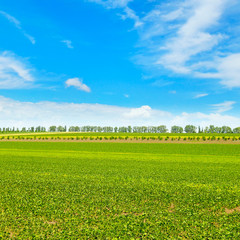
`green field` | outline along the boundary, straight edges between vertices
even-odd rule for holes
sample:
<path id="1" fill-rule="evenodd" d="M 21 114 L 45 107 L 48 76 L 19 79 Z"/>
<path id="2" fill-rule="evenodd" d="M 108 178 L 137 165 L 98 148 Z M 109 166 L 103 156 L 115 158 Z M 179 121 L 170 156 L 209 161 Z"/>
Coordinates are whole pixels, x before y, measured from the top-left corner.
<path id="1" fill-rule="evenodd" d="M 0 239 L 14 238 L 19 239 L 91 239 L 240 239 L 240 146 L 228 144 L 177 144 L 115 143 L 53 142 L 0 142 Z"/>

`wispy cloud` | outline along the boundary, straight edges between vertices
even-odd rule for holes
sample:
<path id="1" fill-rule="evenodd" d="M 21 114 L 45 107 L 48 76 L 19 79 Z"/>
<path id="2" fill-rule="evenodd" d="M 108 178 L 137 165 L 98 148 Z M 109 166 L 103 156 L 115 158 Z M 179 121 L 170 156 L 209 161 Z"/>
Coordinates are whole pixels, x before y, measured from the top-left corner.
<path id="1" fill-rule="evenodd" d="M 234 101 L 225 101 L 225 102 L 217 104 L 213 104 L 211 105 L 214 111 L 215 112 L 220 113 L 228 111 L 232 109 L 234 104 L 237 102 Z"/>
<path id="2" fill-rule="evenodd" d="M 167 86 L 173 84 L 173 82 L 162 80 L 158 80 L 154 81 L 151 85 L 157 87 L 162 87 Z"/>
<path id="3" fill-rule="evenodd" d="M 125 0 L 111 0 L 106 1 L 98 0 L 89 0 L 91 1 L 100 4 L 109 9 L 117 8 L 122 12 L 121 16 L 124 20 L 128 18 L 134 20 L 134 27 L 139 30 L 140 41 L 138 45 L 141 49 L 140 54 L 137 54 L 135 58 L 136 63 L 151 67 L 157 68 L 162 67 L 178 74 L 191 74 L 196 78 L 211 78 L 220 79 L 220 83 L 230 88 L 235 87 L 240 87 L 240 82 L 239 63 L 240 53 L 226 53 L 221 53 L 221 43 L 230 38 L 227 33 L 218 27 L 223 16 L 228 8 L 237 3 L 233 0 L 214 0 L 210 1 L 206 0 L 199 1 L 191 0 L 174 1 L 158 4 L 153 4 L 153 8 L 140 18 L 134 9 L 128 7 L 131 1 Z"/>
<path id="4" fill-rule="evenodd" d="M 214 62 L 210 63 L 205 63 L 205 65 L 208 65 L 209 69 L 213 71 L 210 72 L 198 73 L 195 75 L 204 78 L 210 78 L 221 79 L 220 83 L 225 86 L 229 88 L 240 87 L 240 53 L 234 53 L 224 57 L 217 57 Z"/>
<path id="5" fill-rule="evenodd" d="M 84 84 L 82 79 L 78 78 L 70 78 L 72 79 L 68 79 L 65 83 L 67 87 L 71 87 L 72 86 L 78 89 L 79 90 L 87 92 L 91 92 L 91 89 L 85 84 Z"/>
<path id="6" fill-rule="evenodd" d="M 124 21 L 126 19 L 130 19 L 134 20 L 134 27 L 136 28 L 141 26 L 142 24 L 143 26 L 143 22 L 140 20 L 139 16 L 137 16 L 135 11 L 134 11 L 130 8 L 129 7 L 125 7 L 123 11 L 124 11 L 125 14 L 121 15 L 121 17 Z"/>
<path id="7" fill-rule="evenodd" d="M 14 24 L 16 28 L 20 30 L 25 37 L 33 44 L 35 44 L 36 43 L 35 38 L 27 33 L 26 32 L 23 28 L 22 29 L 21 22 L 19 20 L 7 13 L 3 11 L 0 11 L 0 14 L 6 18 L 6 20 L 7 18 L 9 22 Z"/>
<path id="8" fill-rule="evenodd" d="M 231 33 L 220 27 L 223 22 L 223 18 L 227 11 L 232 7 L 239 7 L 240 4 L 234 0 L 204 0 L 200 1 L 192 0 L 179 0 L 168 1 L 158 4 L 154 2 L 146 13 L 138 13 L 129 0 L 88 0 L 100 4 L 109 9 L 117 9 L 123 20 L 128 18 L 134 20 L 134 27 L 138 30 L 139 36 L 139 40 L 138 45 L 139 51 L 133 59 L 137 63 L 149 68 L 153 68 L 161 74 L 164 69 L 172 72 L 176 74 L 184 74 L 193 76 L 195 78 L 212 78 L 219 79 L 221 84 L 229 88 L 236 87 L 240 87 L 240 53 L 236 52 L 226 52 L 222 44 L 231 38 Z M 227 26 L 231 24 L 225 19 L 225 25 Z"/>
<path id="9" fill-rule="evenodd" d="M 220 61 L 219 65 L 216 65 L 216 69 L 218 70 L 219 78 L 221 79 L 221 83 L 226 86 L 231 88 L 236 87 L 240 87 L 240 53 L 236 53 L 238 54 L 231 54 L 228 56 L 224 58 L 221 58 Z"/>
<path id="10" fill-rule="evenodd" d="M 159 74 L 162 70 L 161 67 L 178 74 L 190 74 L 196 78 L 210 78 L 219 79 L 221 84 L 229 88 L 240 87 L 240 66 L 240 53 L 236 52 L 226 52 L 222 47 L 222 43 L 227 40 L 232 39 L 228 32 L 218 27 L 224 22 L 221 22 L 224 15 L 228 9 L 235 5 L 236 9 L 240 5 L 234 0 L 204 0 L 200 1 L 192 0 L 168 1 L 158 4 L 152 4 L 152 8 L 141 18 L 134 9 L 129 7 L 131 1 L 127 0 L 88 0 L 100 4 L 109 9 L 119 9 L 122 19 L 134 19 L 134 28 L 138 30 L 140 38 L 138 46 L 142 50 L 133 58 L 137 63 L 151 68 L 160 69 Z M 226 26 L 231 23 L 225 22 Z"/>
<path id="11" fill-rule="evenodd" d="M 70 40 L 62 40 L 61 42 L 65 44 L 67 47 L 68 48 L 73 49 L 74 48 L 72 44 L 72 41 Z"/>
<path id="12" fill-rule="evenodd" d="M 225 51 L 225 49 L 231 41 L 231 33 L 220 27 L 223 23 L 223 15 L 232 7 L 238 8 L 240 4 L 233 0 L 214 0 L 210 1 L 206 0 L 200 1 L 188 0 L 186 1 L 173 1 L 157 5 L 140 20 L 144 23 L 143 28 L 139 33 L 140 37 L 139 46 L 142 47 L 141 53 L 137 55 L 135 59 L 137 63 L 147 66 L 155 66 L 155 69 L 159 68 L 161 74 L 162 68 L 164 68 L 178 74 L 190 74 L 196 78 L 210 78 L 219 79 L 221 84 L 229 88 L 240 87 L 240 53 Z M 225 19 L 224 25 L 229 27 L 230 23 Z M 224 44 L 227 40 L 228 44 Z"/>
<path id="13" fill-rule="evenodd" d="M 90 2 L 94 2 L 98 4 L 100 4 L 107 8 L 123 8 L 127 6 L 129 2 L 133 1 L 131 0 L 87 0 Z"/>
<path id="14" fill-rule="evenodd" d="M 19 20 L 18 20 L 14 17 L 3 11 L 0 11 L 0 14 L 7 18 L 9 21 L 9 22 L 14 23 L 17 28 L 20 29 L 21 29 L 21 24 Z"/>
<path id="15" fill-rule="evenodd" d="M 133 0 L 95 0 L 87 0 L 90 2 L 95 2 L 95 3 L 103 5 L 105 8 L 110 9 L 120 9 L 121 12 L 118 15 L 124 20 L 128 19 L 132 19 L 134 22 L 134 27 L 137 28 L 144 24 L 143 23 L 140 19 L 139 17 L 133 9 L 129 7 L 129 3 L 133 1 Z"/>
<path id="16" fill-rule="evenodd" d="M 37 43 L 36 42 L 35 38 L 32 36 L 23 31 L 24 36 L 29 39 L 29 41 L 33 44 Z"/>
<path id="17" fill-rule="evenodd" d="M 184 7 L 190 10 L 190 14 L 184 22 L 176 31 L 176 35 L 169 39 L 165 44 L 163 49 L 168 52 L 160 57 L 157 63 L 178 73 L 187 73 L 191 72 L 191 67 L 187 65 L 188 61 L 194 56 L 200 53 L 208 51 L 218 44 L 223 37 L 221 34 L 211 34 L 208 30 L 213 26 L 217 24 L 223 12 L 225 0 L 216 0 L 210 1 L 205 0 L 201 1 L 188 1 L 188 5 L 185 1 Z M 189 13 L 185 13 L 188 15 Z"/>
<path id="18" fill-rule="evenodd" d="M 206 93 L 201 93 L 203 94 L 198 94 L 195 96 L 193 97 L 196 99 L 204 97 L 210 95 Z"/>
<path id="19" fill-rule="evenodd" d="M 21 59 L 13 54 L 14 53 L 7 52 L 3 52 L 0 56 L 0 89 L 19 89 L 33 87 L 34 78 L 31 73 L 32 69 L 28 67 L 26 63 Z"/>

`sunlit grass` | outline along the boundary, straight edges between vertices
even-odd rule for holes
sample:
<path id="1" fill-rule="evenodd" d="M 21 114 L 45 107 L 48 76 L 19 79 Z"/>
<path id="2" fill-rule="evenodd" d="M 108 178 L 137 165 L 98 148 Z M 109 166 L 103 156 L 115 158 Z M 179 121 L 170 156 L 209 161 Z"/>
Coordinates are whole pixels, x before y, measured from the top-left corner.
<path id="1" fill-rule="evenodd" d="M 238 208 L 240 204 L 240 149 L 239 145 L 177 144 L 111 143 L 28 142 L 0 142 L 0 238 L 14 237 L 18 239 L 78 239 L 198 239 L 238 239 L 240 235 L 239 231 L 240 225 L 239 219 L 240 215 Z"/>

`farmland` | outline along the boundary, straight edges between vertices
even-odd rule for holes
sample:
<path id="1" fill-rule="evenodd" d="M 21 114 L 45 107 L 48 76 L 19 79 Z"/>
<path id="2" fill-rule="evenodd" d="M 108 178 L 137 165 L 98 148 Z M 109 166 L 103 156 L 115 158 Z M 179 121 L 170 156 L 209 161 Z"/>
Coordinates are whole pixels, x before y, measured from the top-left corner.
<path id="1" fill-rule="evenodd" d="M 191 133 L 193 134 L 185 133 L 162 133 L 164 134 L 156 133 L 105 133 L 81 132 L 77 133 L 75 132 L 66 132 L 62 133 L 60 132 L 56 133 L 46 132 L 44 133 L 14 133 L 0 134 L 0 141 L 37 141 L 77 141 L 79 142 L 84 141 L 91 142 L 98 141 L 105 142 L 103 141 L 112 142 L 155 142 L 160 143 L 169 142 L 174 143 L 179 142 L 183 143 L 187 142 L 198 143 L 229 143 L 240 144 L 240 135 L 235 133 L 222 134 L 212 133 Z"/>
<path id="2" fill-rule="evenodd" d="M 0 238 L 33 239 L 42 239 L 46 238 L 59 239 L 75 238 L 86 239 L 233 239 L 239 239 L 240 218 L 240 146 L 232 144 L 202 144 L 154 143 L 150 144 L 142 143 L 80 142 L 27 142 L 9 141 L 0 141 Z"/>

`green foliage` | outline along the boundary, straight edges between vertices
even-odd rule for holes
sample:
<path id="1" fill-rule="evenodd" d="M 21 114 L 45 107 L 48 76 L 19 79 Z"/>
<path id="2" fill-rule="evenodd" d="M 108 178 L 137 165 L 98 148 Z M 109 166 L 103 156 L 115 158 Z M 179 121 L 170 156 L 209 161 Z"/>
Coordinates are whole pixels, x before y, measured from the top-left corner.
<path id="1" fill-rule="evenodd" d="M 55 126 L 50 126 L 49 128 L 49 132 L 56 132 L 57 131 L 57 127 Z M 25 132 L 24 130 L 23 132 Z"/>
<path id="2" fill-rule="evenodd" d="M 233 129 L 233 133 L 240 133 L 240 127 L 235 128 Z"/>
<path id="3" fill-rule="evenodd" d="M 191 125 L 187 125 L 186 127 L 185 125 L 184 131 L 187 133 L 196 133 L 196 129 L 197 129 L 195 126 Z"/>
<path id="4" fill-rule="evenodd" d="M 172 126 L 171 129 L 171 133 L 182 133 L 183 132 L 183 128 L 179 126 Z"/>

